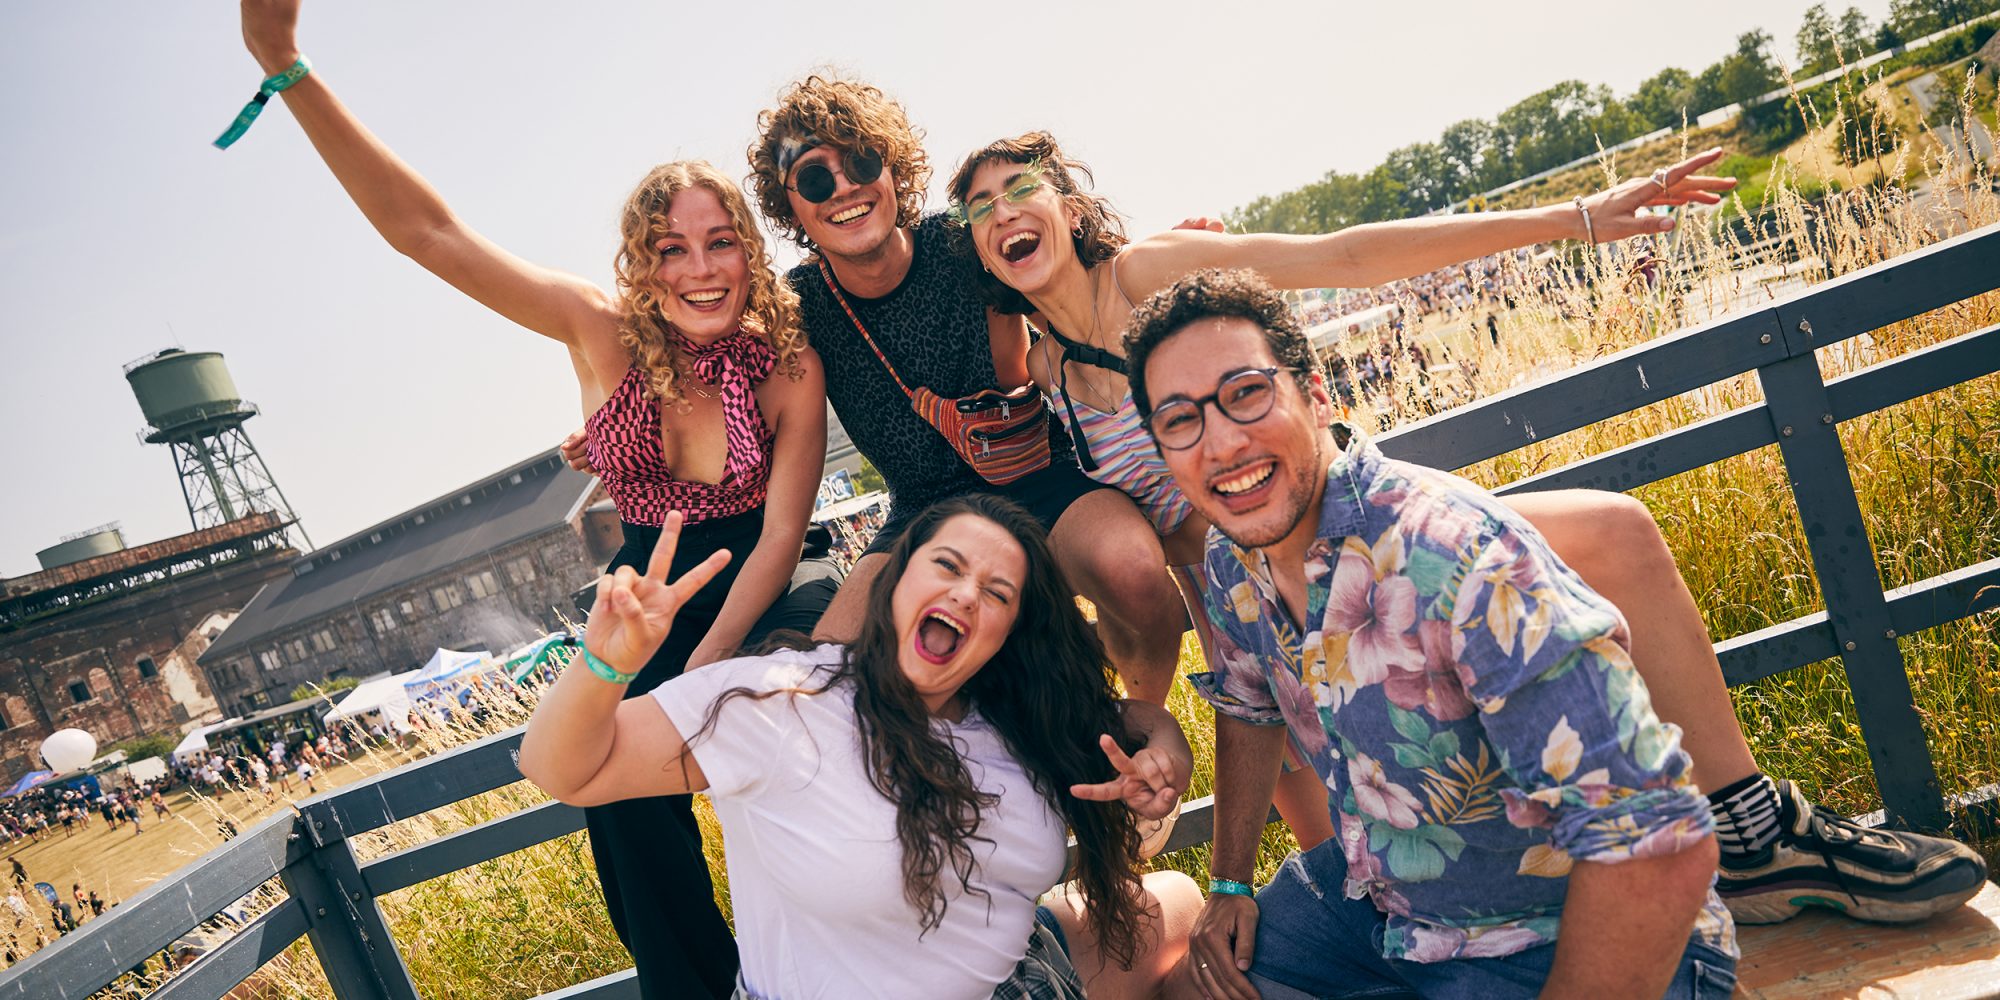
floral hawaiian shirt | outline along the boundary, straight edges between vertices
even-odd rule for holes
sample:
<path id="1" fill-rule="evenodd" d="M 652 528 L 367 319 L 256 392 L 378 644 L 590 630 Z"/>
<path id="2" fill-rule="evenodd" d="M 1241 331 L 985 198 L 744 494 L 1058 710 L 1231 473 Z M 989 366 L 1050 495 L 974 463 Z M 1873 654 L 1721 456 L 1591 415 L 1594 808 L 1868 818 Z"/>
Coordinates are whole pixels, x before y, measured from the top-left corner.
<path id="1" fill-rule="evenodd" d="M 1218 711 L 1256 725 L 1287 725 L 1294 748 L 1326 782 L 1347 866 L 1347 898 L 1368 897 L 1386 916 L 1384 956 L 1422 962 L 1511 954 L 1555 940 L 1572 861 L 1610 862 L 1677 852 L 1711 833 L 1708 803 L 1690 782 L 1677 728 L 1659 721 L 1629 657 L 1626 625 L 1617 610 L 1559 561 L 1531 526 L 1476 486 L 1446 473 L 1388 459 L 1358 435 L 1329 465 L 1317 536 L 1306 557 L 1307 630 L 1301 635 L 1282 605 L 1262 555 L 1210 532 L 1205 607 L 1216 632 L 1210 671 L 1189 678 Z M 1695 939 L 1733 956 L 1735 932 L 1713 890 L 1695 927 Z"/>

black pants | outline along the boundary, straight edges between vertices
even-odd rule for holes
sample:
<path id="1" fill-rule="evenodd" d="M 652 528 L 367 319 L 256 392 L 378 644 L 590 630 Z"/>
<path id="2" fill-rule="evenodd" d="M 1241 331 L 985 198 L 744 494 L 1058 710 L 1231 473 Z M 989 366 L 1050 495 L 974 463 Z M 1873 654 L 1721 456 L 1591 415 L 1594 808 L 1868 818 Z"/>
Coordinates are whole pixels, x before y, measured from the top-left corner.
<path id="1" fill-rule="evenodd" d="M 634 960 L 641 995 L 651 1000 L 707 995 L 726 998 L 733 992 L 738 963 L 735 942 L 717 906 L 690 795 L 625 800 L 584 810 L 592 853 L 613 926 Z M 679 674 L 717 616 L 742 564 L 755 545 L 762 527 L 762 509 L 691 525 L 683 529 L 669 578 L 676 578 L 720 548 L 732 551 L 729 565 L 679 610 L 667 640 L 626 691 L 626 698 L 642 695 Z M 773 628 L 804 620 L 809 629 L 835 588 L 817 580 L 804 585 L 796 573 L 791 585 L 752 630 L 747 646 Z M 608 569 L 629 565 L 644 570 L 660 529 L 626 523 L 624 544 Z"/>

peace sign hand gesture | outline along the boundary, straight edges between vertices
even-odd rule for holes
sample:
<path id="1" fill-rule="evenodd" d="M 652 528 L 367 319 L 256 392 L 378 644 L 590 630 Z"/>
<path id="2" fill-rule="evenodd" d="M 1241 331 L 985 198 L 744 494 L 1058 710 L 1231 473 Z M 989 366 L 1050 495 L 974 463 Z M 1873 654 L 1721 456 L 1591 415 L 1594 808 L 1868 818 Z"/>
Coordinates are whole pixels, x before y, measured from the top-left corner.
<path id="1" fill-rule="evenodd" d="M 666 638 L 676 613 L 694 594 L 728 564 L 730 552 L 720 549 L 675 581 L 666 580 L 674 558 L 683 517 L 678 511 L 669 513 L 643 576 L 627 565 L 600 578 L 588 621 L 586 649 L 621 673 L 636 673 L 648 662 Z"/>
<path id="2" fill-rule="evenodd" d="M 1666 232 L 1675 227 L 1673 216 L 1640 215 L 1641 208 L 1658 205 L 1715 204 L 1738 183 L 1734 178 L 1696 174 L 1697 170 L 1715 163 L 1724 155 L 1719 146 L 1659 170 L 1648 176 L 1629 179 L 1610 189 L 1584 199 L 1598 242 L 1610 242 L 1642 234 Z M 1583 221 L 1579 218 L 1576 225 L 1581 229 Z"/>
<path id="3" fill-rule="evenodd" d="M 1090 801 L 1123 801 L 1127 807 L 1143 818 L 1151 820 L 1164 818 L 1174 810 L 1188 776 L 1184 774 L 1177 775 L 1173 758 L 1163 749 L 1149 746 L 1127 756 L 1111 735 L 1100 735 L 1100 745 L 1118 774 L 1110 781 L 1094 784 L 1073 784 L 1069 792 L 1074 797 Z"/>

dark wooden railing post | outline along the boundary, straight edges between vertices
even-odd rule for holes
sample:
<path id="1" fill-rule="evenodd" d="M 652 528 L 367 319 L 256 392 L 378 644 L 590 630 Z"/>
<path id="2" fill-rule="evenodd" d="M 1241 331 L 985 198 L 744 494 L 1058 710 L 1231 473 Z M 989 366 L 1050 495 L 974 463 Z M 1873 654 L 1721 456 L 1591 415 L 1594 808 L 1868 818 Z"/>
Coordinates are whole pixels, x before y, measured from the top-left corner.
<path id="1" fill-rule="evenodd" d="M 1834 636 L 1849 683 L 1881 796 L 1891 821 L 1941 833 L 1950 822 L 1888 609 L 1871 540 L 1861 511 L 1826 385 L 1821 378 L 1809 319 L 1797 313 L 1777 315 L 1790 357 L 1757 370 Z"/>
<path id="2" fill-rule="evenodd" d="M 399 952 L 375 897 L 368 891 L 355 854 L 335 810 L 323 799 L 303 805 L 298 828 L 312 846 L 306 857 L 286 867 L 281 875 L 289 893 L 302 904 L 308 924 L 307 934 L 338 1000 L 419 1000 L 419 994 Z"/>

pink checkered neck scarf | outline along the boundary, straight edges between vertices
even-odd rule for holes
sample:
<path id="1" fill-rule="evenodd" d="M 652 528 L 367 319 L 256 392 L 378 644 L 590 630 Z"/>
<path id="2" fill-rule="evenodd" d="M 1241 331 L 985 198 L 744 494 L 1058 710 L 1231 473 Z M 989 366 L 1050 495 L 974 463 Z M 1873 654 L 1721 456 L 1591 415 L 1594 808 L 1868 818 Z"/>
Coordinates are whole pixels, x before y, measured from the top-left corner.
<path id="1" fill-rule="evenodd" d="M 687 523 L 729 516 L 761 506 L 766 499 L 772 437 L 753 392 L 775 369 L 776 352 L 757 335 L 740 330 L 709 345 L 696 345 L 675 335 L 675 345 L 687 375 L 721 390 L 727 450 L 724 475 L 715 485 L 675 480 L 660 450 L 661 419 L 657 402 L 646 396 L 647 380 L 641 368 L 633 366 L 606 402 L 587 420 L 588 454 L 624 522 L 660 526 L 670 510 L 681 510 Z"/>

